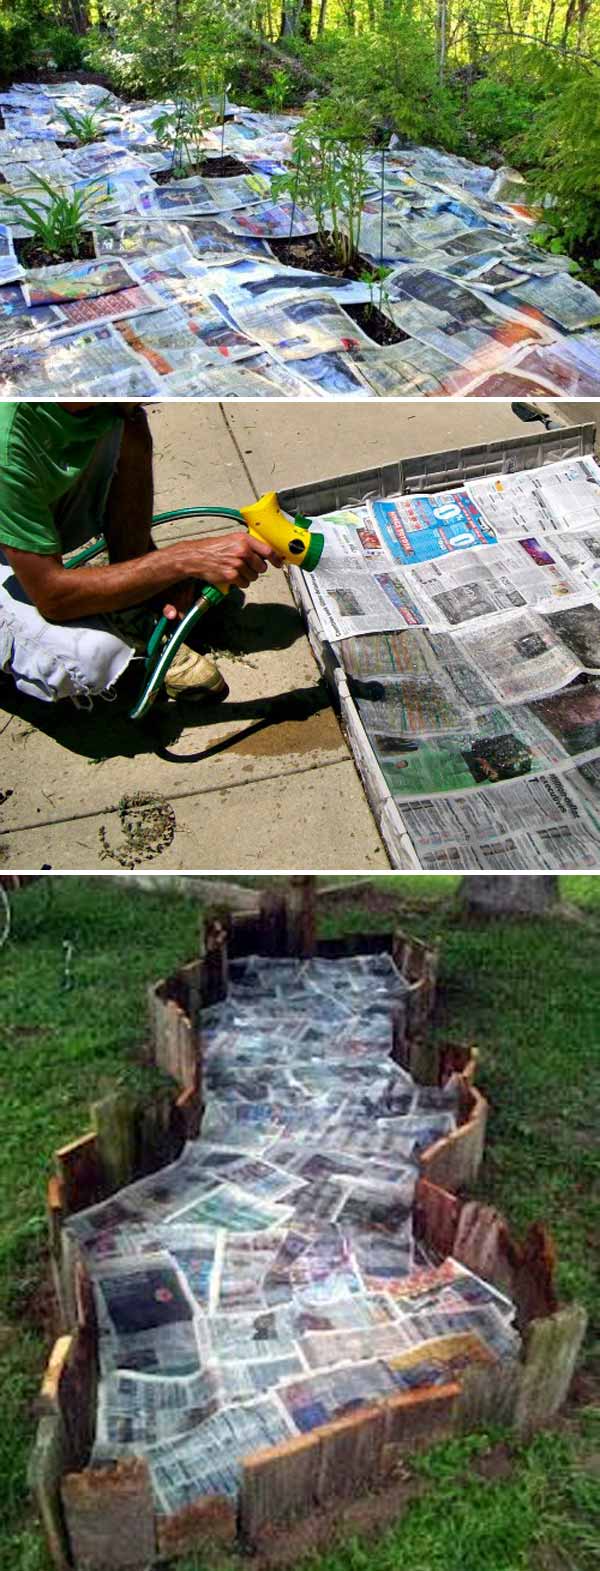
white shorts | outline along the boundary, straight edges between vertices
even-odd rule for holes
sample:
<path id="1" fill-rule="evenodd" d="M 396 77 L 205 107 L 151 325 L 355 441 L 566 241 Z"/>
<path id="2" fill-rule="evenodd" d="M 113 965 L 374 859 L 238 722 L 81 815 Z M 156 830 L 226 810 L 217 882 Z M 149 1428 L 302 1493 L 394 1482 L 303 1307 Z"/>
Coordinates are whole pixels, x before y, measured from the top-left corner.
<path id="1" fill-rule="evenodd" d="M 110 617 L 96 616 L 63 625 L 47 622 L 30 601 L 0 548 L 0 668 L 11 675 L 20 691 L 29 696 L 48 702 L 70 697 L 79 707 L 90 707 L 93 697 L 100 694 L 111 696 L 113 686 L 131 661 L 136 650 L 111 626 Z M 58 507 L 55 515 L 65 553 L 74 550 L 102 532 L 107 497 L 120 449 L 123 428 L 121 423 L 98 442 L 90 463 Z"/>

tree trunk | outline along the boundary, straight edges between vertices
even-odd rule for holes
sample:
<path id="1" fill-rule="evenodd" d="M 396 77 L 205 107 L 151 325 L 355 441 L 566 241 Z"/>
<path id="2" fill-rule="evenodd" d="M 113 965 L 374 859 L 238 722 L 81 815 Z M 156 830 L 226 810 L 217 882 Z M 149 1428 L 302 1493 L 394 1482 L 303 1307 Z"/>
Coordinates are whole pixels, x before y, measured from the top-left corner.
<path id="1" fill-rule="evenodd" d="M 558 879 L 557 875 L 504 876 L 498 875 L 486 876 L 472 875 L 463 878 L 460 887 L 460 894 L 469 911 L 477 914 L 514 916 L 542 914 L 558 903 Z"/>

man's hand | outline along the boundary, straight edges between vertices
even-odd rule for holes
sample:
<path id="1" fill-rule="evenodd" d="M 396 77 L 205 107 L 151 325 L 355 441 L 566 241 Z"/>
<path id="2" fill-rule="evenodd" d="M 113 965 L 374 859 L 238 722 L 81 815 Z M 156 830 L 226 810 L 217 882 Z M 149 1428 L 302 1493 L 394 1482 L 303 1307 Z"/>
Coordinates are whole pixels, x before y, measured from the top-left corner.
<path id="1" fill-rule="evenodd" d="M 198 597 L 197 589 L 193 581 L 189 580 L 175 585 L 169 589 L 169 601 L 163 605 L 163 615 L 170 621 L 180 621 Z"/>
<path id="2" fill-rule="evenodd" d="M 187 577 L 193 576 L 217 587 L 223 585 L 245 588 L 266 572 L 268 563 L 276 567 L 282 567 L 282 560 L 270 546 L 242 532 L 200 541 L 187 541 L 174 548 L 182 567 L 182 576 Z"/>

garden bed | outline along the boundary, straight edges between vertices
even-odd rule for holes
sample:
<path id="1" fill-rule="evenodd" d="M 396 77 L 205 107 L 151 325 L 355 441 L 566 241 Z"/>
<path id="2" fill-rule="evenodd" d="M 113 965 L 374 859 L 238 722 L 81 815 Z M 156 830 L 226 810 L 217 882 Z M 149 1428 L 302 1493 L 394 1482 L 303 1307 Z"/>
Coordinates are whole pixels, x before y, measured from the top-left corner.
<path id="1" fill-rule="evenodd" d="M 51 252 L 44 248 L 41 244 L 30 238 L 15 238 L 14 243 L 15 253 L 21 265 L 28 269 L 36 269 L 41 267 L 50 266 L 63 262 L 94 260 L 96 256 L 92 233 L 87 231 L 82 234 L 78 248 L 69 247 L 59 252 Z"/>
<path id="2" fill-rule="evenodd" d="M 548 1421 L 565 1398 L 586 1320 L 578 1308 L 557 1311 L 551 1247 L 542 1228 L 532 1228 L 523 1247 L 513 1242 L 503 1221 L 491 1208 L 459 1200 L 449 1188 L 422 1176 L 418 1181 L 414 1214 L 416 1237 L 441 1259 L 450 1256 L 512 1297 L 523 1339 L 523 1355 L 510 1369 L 475 1365 L 441 1383 L 391 1397 L 244 1459 L 239 1512 L 230 1498 L 216 1494 L 198 1499 L 174 1515 L 156 1515 L 147 1463 L 134 1455 L 94 1470 L 87 1465 L 95 1427 L 97 1380 L 95 1318 L 89 1280 L 61 1224 L 70 1211 L 90 1204 L 89 1169 L 62 1154 L 61 1178 L 51 1186 L 53 1258 L 61 1280 L 68 1330 L 54 1349 L 42 1390 L 40 1426 L 30 1476 L 55 1564 L 105 1571 L 107 1567 L 147 1565 L 154 1557 L 242 1546 L 276 1564 L 286 1562 L 289 1524 L 302 1523 L 299 1542 L 318 1543 L 338 1504 L 376 1490 L 384 1520 L 397 1500 L 397 1476 L 404 1457 L 441 1436 L 462 1432 L 481 1422 L 510 1422 L 523 1434 Z M 218 922 L 208 924 L 206 956 L 151 989 L 152 1049 L 155 1061 L 182 1080 L 199 1059 L 201 1042 L 193 1026 L 200 1005 L 211 1005 L 224 996 L 227 983 L 227 945 L 234 966 L 256 952 L 275 957 L 313 952 L 315 936 L 305 912 L 300 922 L 281 901 L 271 900 L 259 911 L 234 916 L 226 929 Z M 477 1098 L 471 1100 L 472 1056 L 463 1049 L 437 1048 L 429 1042 L 427 1028 L 435 998 L 436 953 L 411 939 L 390 933 L 317 943 L 317 956 L 329 960 L 362 952 L 392 956 L 409 986 L 409 1005 L 392 1056 L 431 1083 L 450 1070 L 463 1076 L 467 1128 L 477 1116 Z M 115 1130 L 105 1124 L 99 1141 L 105 1152 L 115 1145 Z M 65 1175 L 76 1181 L 66 1202 Z M 119 1187 L 105 1178 L 104 1193 Z"/>

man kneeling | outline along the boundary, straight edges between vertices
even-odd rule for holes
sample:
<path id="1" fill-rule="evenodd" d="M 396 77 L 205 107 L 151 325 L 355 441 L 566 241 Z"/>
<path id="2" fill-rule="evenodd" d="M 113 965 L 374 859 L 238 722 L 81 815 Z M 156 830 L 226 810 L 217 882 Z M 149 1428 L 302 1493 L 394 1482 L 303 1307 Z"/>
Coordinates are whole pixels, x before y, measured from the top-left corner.
<path id="1" fill-rule="evenodd" d="M 153 504 L 152 441 L 146 415 L 140 404 L 8 403 L 0 406 L 0 668 L 11 673 L 20 692 L 50 702 L 69 697 L 79 706 L 90 707 L 95 694 L 111 698 L 113 687 L 134 656 L 143 650 L 157 612 L 178 621 L 194 600 L 193 580 L 247 587 L 271 564 L 282 565 L 270 547 L 242 532 L 194 541 L 180 541 L 156 551 L 151 536 Z M 169 668 L 165 685 L 169 698 L 222 698 L 228 689 L 215 663 L 182 644 Z M 65 567 L 64 556 L 100 533 L 106 538 L 109 563 L 73 571 Z"/>

